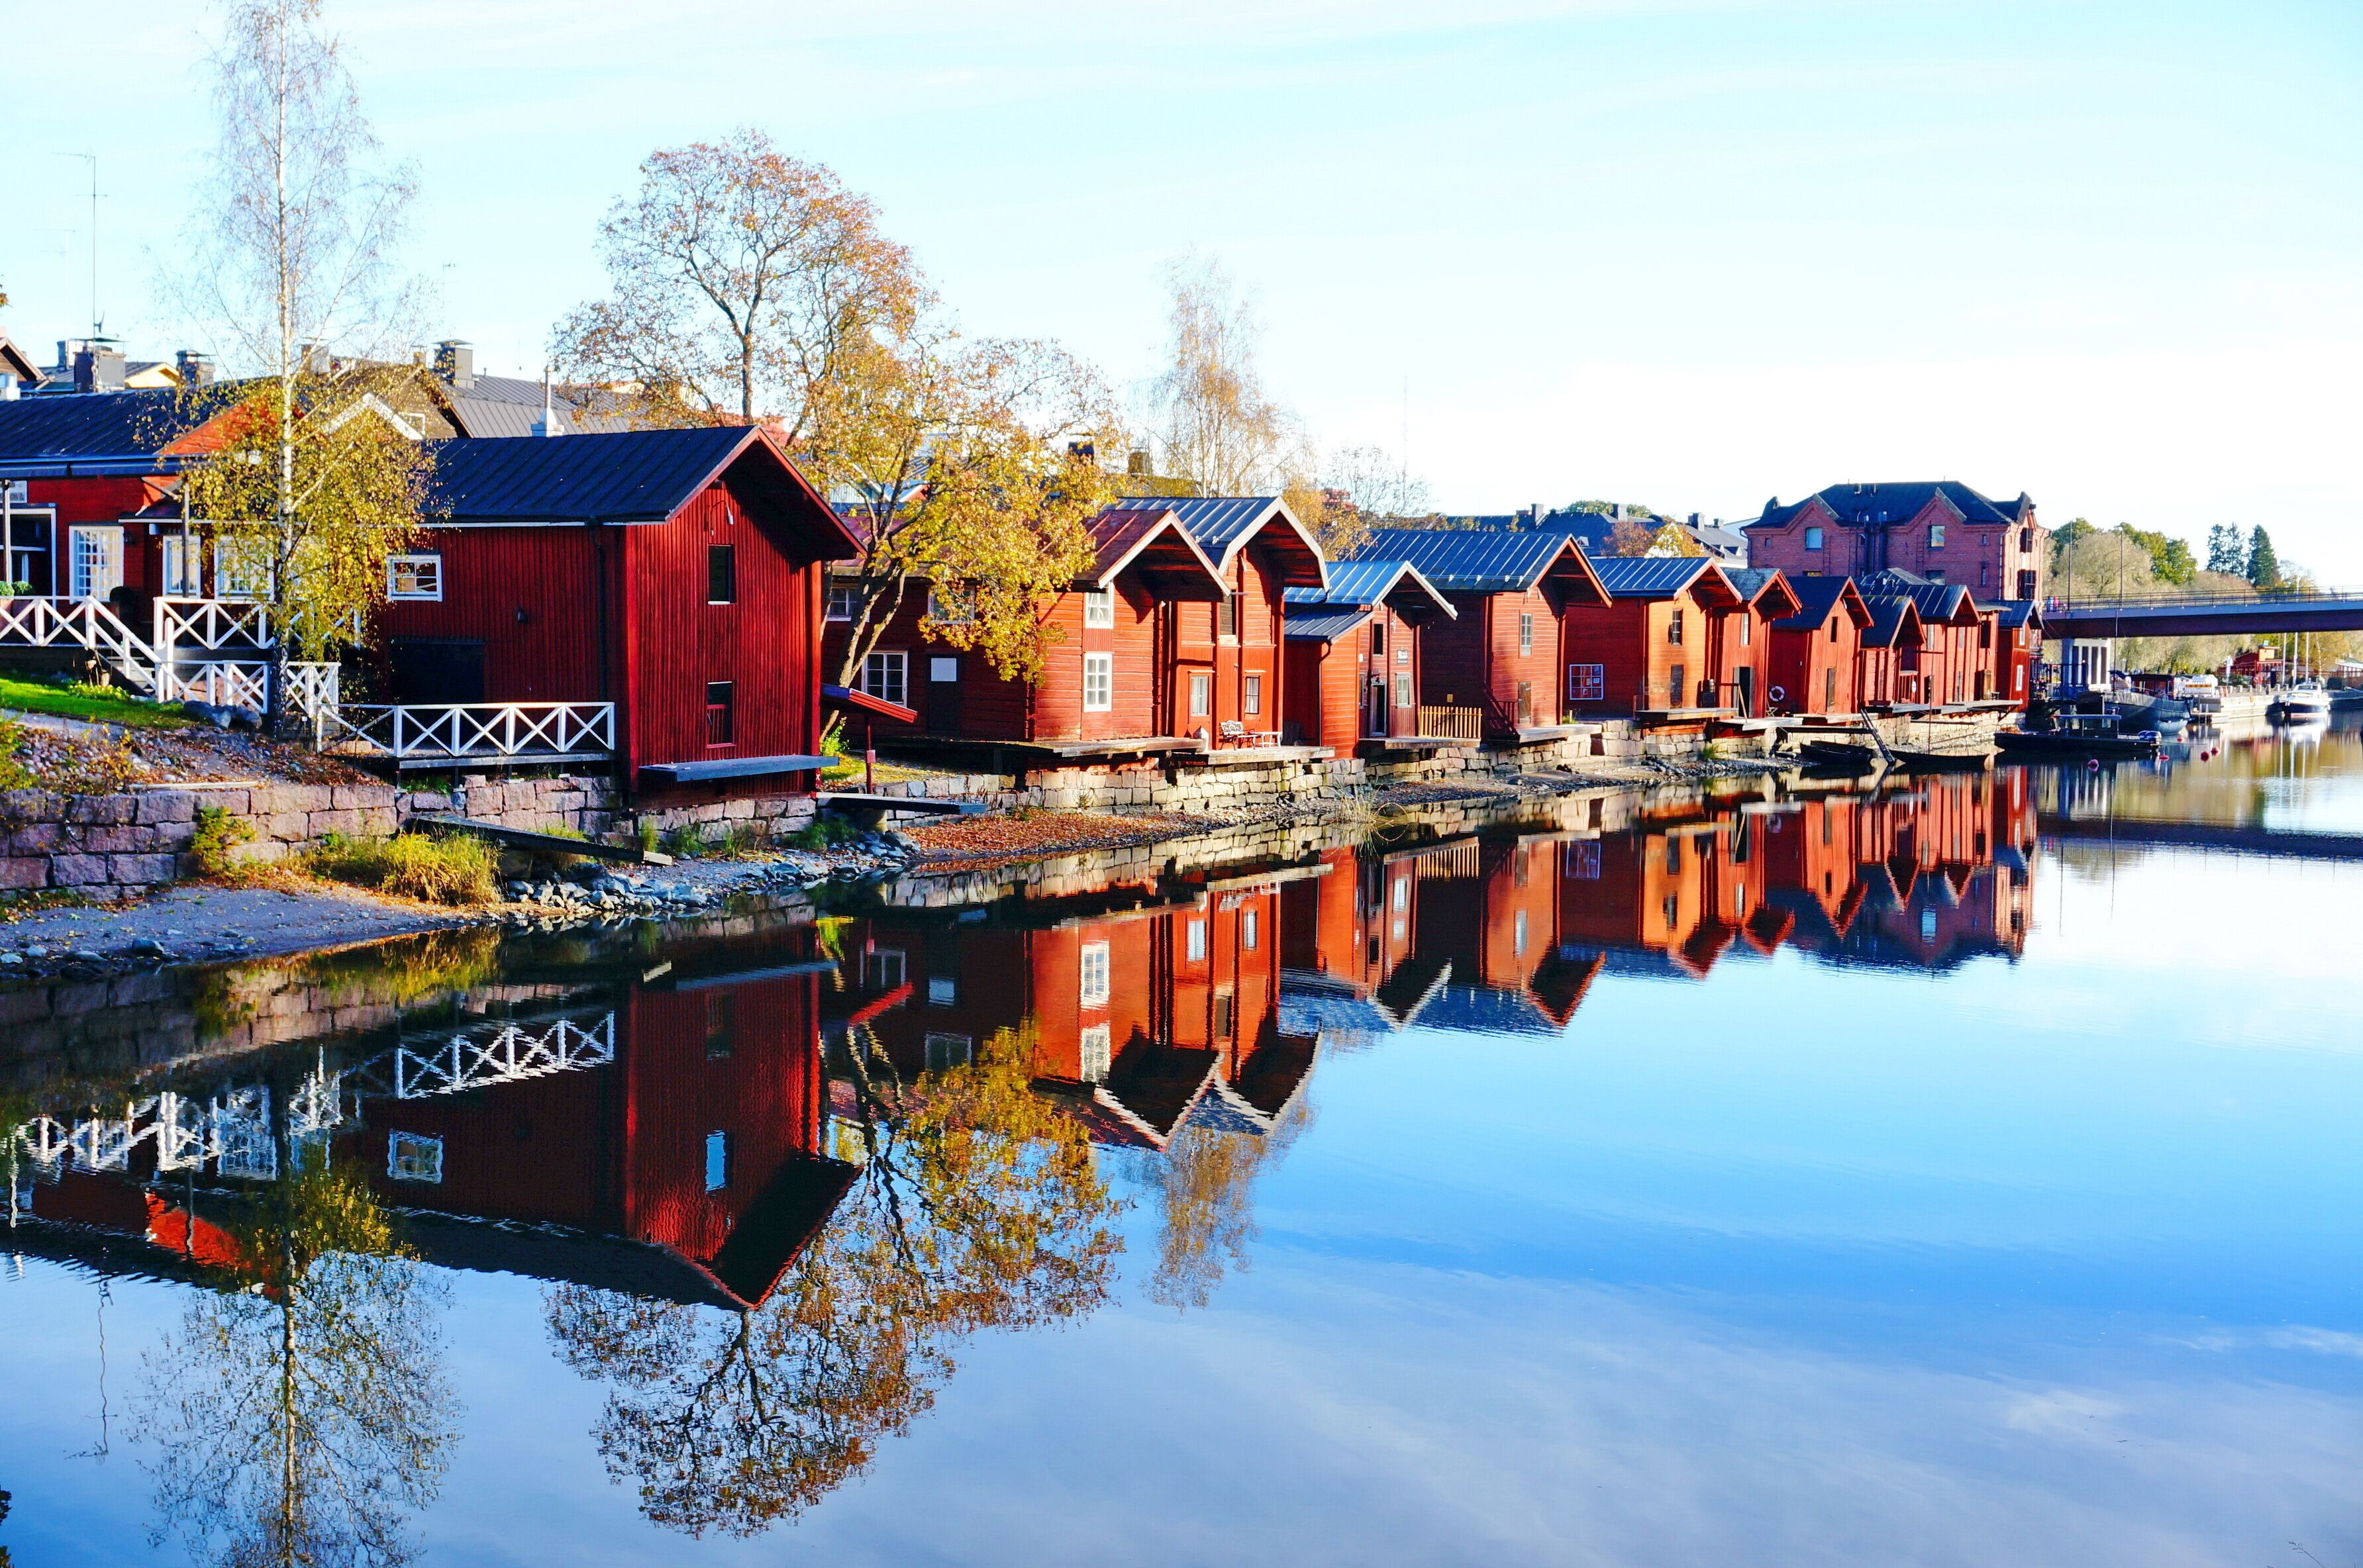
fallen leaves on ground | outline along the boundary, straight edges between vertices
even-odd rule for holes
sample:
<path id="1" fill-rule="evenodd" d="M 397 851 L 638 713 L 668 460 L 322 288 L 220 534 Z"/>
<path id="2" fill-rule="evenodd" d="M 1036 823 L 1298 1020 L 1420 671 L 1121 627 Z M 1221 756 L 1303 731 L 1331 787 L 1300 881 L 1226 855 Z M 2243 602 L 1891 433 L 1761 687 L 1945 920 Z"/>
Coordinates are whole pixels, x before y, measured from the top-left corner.
<path id="1" fill-rule="evenodd" d="M 1033 858 L 1071 851 L 1126 846 L 1201 832 L 1214 824 L 1205 820 L 1179 814 L 1132 816 L 1081 812 L 1042 812 L 1029 814 L 982 815 L 904 830 L 927 863 Z"/>

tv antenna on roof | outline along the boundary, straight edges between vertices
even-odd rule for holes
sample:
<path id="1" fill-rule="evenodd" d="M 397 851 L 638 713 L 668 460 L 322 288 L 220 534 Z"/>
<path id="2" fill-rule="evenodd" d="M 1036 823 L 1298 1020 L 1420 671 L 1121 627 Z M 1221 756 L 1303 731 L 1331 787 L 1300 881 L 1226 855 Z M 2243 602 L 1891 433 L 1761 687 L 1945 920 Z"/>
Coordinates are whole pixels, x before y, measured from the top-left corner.
<path id="1" fill-rule="evenodd" d="M 65 152 L 55 156 L 83 160 L 89 164 L 91 215 L 90 239 L 90 288 L 91 334 L 93 337 L 103 337 L 103 324 L 98 306 L 98 253 L 99 240 L 98 215 L 100 194 L 98 181 L 98 156 L 93 153 Z"/>

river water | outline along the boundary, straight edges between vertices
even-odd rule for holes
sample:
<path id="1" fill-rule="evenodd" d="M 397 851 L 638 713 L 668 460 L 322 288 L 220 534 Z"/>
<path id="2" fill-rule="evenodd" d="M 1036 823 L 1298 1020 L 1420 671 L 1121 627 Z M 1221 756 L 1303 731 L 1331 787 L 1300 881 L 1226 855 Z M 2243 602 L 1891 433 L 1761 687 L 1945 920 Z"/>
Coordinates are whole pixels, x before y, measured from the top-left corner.
<path id="1" fill-rule="evenodd" d="M 0 1253 L 0 1541 L 18 1562 L 825 1562 L 2346 1563 L 2363 1551 L 2363 1046 L 2351 1005 L 2363 837 L 2363 738 L 2334 731 L 2191 745 L 2158 764 L 1634 801 L 1549 831 L 1338 845 L 1317 856 L 984 907 L 763 913 L 552 939 L 461 933 L 365 952 L 6 998 L 0 1117 L 16 1128 Z"/>

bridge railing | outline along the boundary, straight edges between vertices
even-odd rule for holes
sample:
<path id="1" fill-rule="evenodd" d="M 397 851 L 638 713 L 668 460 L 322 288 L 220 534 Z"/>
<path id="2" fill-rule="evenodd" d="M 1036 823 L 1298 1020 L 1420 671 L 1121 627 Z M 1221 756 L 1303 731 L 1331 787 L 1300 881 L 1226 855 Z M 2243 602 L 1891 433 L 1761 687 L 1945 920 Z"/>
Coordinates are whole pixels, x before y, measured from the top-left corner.
<path id="1" fill-rule="evenodd" d="M 2159 591 L 2098 596 L 2050 595 L 2041 602 L 2044 614 L 2085 617 L 2114 612 L 2150 609 L 2202 610 L 2255 605 L 2263 608 L 2293 603 L 2363 602 L 2363 588 L 2308 586 L 2265 591 L 2203 592 Z"/>

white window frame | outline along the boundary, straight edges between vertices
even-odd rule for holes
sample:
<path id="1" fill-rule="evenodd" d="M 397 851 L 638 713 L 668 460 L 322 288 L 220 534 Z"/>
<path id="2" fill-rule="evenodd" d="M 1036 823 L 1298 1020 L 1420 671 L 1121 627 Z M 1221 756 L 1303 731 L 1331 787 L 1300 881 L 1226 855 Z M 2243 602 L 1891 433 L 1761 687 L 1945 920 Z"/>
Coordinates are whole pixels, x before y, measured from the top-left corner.
<path id="1" fill-rule="evenodd" d="M 858 589 L 850 585 L 829 585 L 825 591 L 824 619 L 832 622 L 849 622 L 853 619 Z"/>
<path id="2" fill-rule="evenodd" d="M 927 977 L 926 1004 L 937 1007 L 951 1007 L 957 1005 L 959 999 L 957 977 L 949 975 L 934 975 Z"/>
<path id="3" fill-rule="evenodd" d="M 874 948 L 864 954 L 862 965 L 863 980 L 866 987 L 889 991 L 898 988 L 906 981 L 908 974 L 907 954 L 906 950 L 893 948 Z"/>
<path id="4" fill-rule="evenodd" d="M 1928 547 L 1932 549 L 1940 549 L 1945 547 L 1946 536 L 1946 525 L 1942 524 L 1933 524 L 1928 525 Z"/>
<path id="5" fill-rule="evenodd" d="M 427 552 L 389 557 L 386 565 L 387 597 L 391 601 L 442 602 L 443 596 L 442 558 L 439 553 Z M 406 592 L 398 586 L 405 567 L 410 569 L 415 588 Z M 423 591 L 415 585 L 423 579 L 431 580 L 431 587 Z"/>
<path id="6" fill-rule="evenodd" d="M 1204 962 L 1208 957 L 1209 944 L 1206 921 L 1202 918 L 1188 921 L 1185 936 L 1185 951 L 1187 962 Z"/>
<path id="7" fill-rule="evenodd" d="M 943 591 L 931 584 L 927 595 L 927 616 L 939 624 L 949 625 L 967 625 L 974 620 L 973 606 L 955 601 L 948 602 Z"/>
<path id="8" fill-rule="evenodd" d="M 268 543 L 261 539 L 230 536 L 217 536 L 214 542 L 214 598 L 257 601 L 269 598 L 272 586 Z M 252 562 L 252 570 L 240 570 L 240 558 L 250 550 L 261 559 Z"/>
<path id="9" fill-rule="evenodd" d="M 1115 625 L 1115 591 L 1111 588 L 1085 589 L 1082 593 L 1082 624 L 1087 629 L 1113 629 Z"/>
<path id="10" fill-rule="evenodd" d="M 396 1131 L 389 1133 L 387 1147 L 387 1176 L 393 1180 L 439 1185 L 443 1179 L 444 1143 L 442 1139 Z"/>
<path id="11" fill-rule="evenodd" d="M 1112 994 L 1110 944 L 1107 941 L 1082 944 L 1079 955 L 1079 1004 L 1085 1008 L 1107 1006 Z"/>
<path id="12" fill-rule="evenodd" d="M 1112 1032 L 1109 1025 L 1104 1022 L 1086 1026 L 1080 1031 L 1078 1043 L 1078 1076 L 1082 1082 L 1097 1083 L 1105 1080 L 1112 1065 Z"/>
<path id="13" fill-rule="evenodd" d="M 72 598 L 103 600 L 123 584 L 124 547 L 123 531 L 119 525 L 73 525 L 69 532 L 69 580 Z"/>
<path id="14" fill-rule="evenodd" d="M 1409 709 L 1416 706 L 1412 676 L 1406 672 L 1397 672 L 1393 678 L 1393 706 L 1398 709 Z"/>
<path id="15" fill-rule="evenodd" d="M 1535 615 L 1530 612 L 1521 612 L 1520 618 L 1519 652 L 1522 657 L 1533 655 L 1534 647 Z"/>
<path id="16" fill-rule="evenodd" d="M 1824 529 L 1819 525 L 1810 525 L 1803 530 L 1803 547 L 1809 550 L 1817 551 L 1825 548 L 1825 537 Z"/>
<path id="17" fill-rule="evenodd" d="M 1259 674 L 1246 674 L 1243 679 L 1243 713 L 1248 715 L 1259 715 L 1262 711 L 1263 677 Z"/>
<path id="18" fill-rule="evenodd" d="M 908 656 L 906 650 L 874 650 L 866 657 L 861 674 L 861 690 L 867 695 L 901 705 L 908 706 Z M 885 690 L 891 684 L 892 691 Z"/>
<path id="19" fill-rule="evenodd" d="M 1571 664 L 1568 666 L 1569 682 L 1568 699 L 1571 701 L 1600 701 L 1605 700 L 1604 664 Z"/>
<path id="20" fill-rule="evenodd" d="M 1248 907 L 1241 911 L 1241 945 L 1243 950 L 1252 951 L 1259 946 L 1259 926 L 1257 910 Z"/>
<path id="21" fill-rule="evenodd" d="M 1189 717 L 1195 719 L 1210 717 L 1212 701 L 1212 674 L 1205 671 L 1194 671 L 1190 674 L 1189 695 Z"/>
<path id="22" fill-rule="evenodd" d="M 161 592 L 167 597 L 197 597 L 202 595 L 203 541 L 195 536 L 174 532 L 164 535 L 160 541 L 160 565 Z"/>
<path id="23" fill-rule="evenodd" d="M 1104 652 L 1085 652 L 1082 656 L 1082 710 L 1087 712 L 1104 712 L 1113 711 L 1113 654 Z"/>
<path id="24" fill-rule="evenodd" d="M 927 1072 L 937 1073 L 971 1066 L 974 1056 L 974 1041 L 971 1035 L 945 1032 L 929 1032 L 924 1035 L 923 1045 Z"/>

